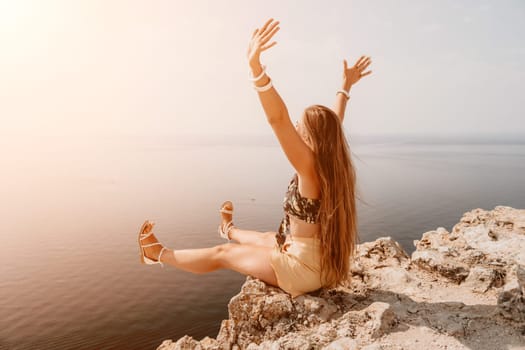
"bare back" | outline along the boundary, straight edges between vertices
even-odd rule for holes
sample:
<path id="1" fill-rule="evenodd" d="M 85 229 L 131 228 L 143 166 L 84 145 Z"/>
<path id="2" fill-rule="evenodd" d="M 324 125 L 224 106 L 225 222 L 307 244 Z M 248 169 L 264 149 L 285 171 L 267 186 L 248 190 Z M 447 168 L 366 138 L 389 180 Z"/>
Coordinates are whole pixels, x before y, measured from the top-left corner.
<path id="1" fill-rule="evenodd" d="M 314 224 L 306 222 L 300 219 L 290 215 L 290 234 L 294 237 L 305 237 L 310 238 L 316 236 L 320 231 L 320 224 L 318 223 Z M 313 177 L 308 177 L 302 176 L 298 173 L 298 186 L 299 192 L 302 197 L 316 199 L 320 197 L 320 187 L 319 183 L 317 179 Z"/>

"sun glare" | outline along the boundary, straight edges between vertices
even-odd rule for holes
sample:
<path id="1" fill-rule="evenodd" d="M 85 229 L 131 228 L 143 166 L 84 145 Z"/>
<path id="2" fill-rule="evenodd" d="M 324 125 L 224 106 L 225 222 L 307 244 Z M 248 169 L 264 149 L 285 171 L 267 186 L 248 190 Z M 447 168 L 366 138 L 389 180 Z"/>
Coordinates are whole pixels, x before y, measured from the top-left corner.
<path id="1" fill-rule="evenodd" d="M 18 1 L 0 0 L 0 30 L 3 31 L 7 30 L 10 31 L 17 29 L 17 25 L 21 23 L 26 15 L 28 10 L 30 10 L 30 6 L 26 3 L 28 2 Z"/>

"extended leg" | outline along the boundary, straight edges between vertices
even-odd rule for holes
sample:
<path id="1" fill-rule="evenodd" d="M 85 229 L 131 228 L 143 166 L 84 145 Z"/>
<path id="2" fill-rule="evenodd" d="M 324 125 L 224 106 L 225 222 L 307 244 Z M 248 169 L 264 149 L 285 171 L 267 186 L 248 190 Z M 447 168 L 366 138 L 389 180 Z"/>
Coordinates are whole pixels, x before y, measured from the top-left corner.
<path id="1" fill-rule="evenodd" d="M 272 248 L 276 242 L 274 237 L 276 232 L 261 232 L 250 230 L 242 230 L 233 225 L 228 232 L 228 224 L 232 224 L 233 214 L 233 203 L 230 201 L 225 201 L 222 205 L 220 210 L 221 214 L 221 223 L 222 231 L 226 233 L 230 240 L 234 240 L 242 244 L 258 245 Z"/>
<path id="2" fill-rule="evenodd" d="M 243 230 L 238 228 L 234 226 L 230 231 L 230 239 L 234 240 L 242 244 L 246 244 L 263 246 L 272 248 L 276 243 L 275 236 L 275 232 L 262 232 L 250 230 Z"/>
<path id="3" fill-rule="evenodd" d="M 219 269 L 230 269 L 246 275 L 252 276 L 274 286 L 277 286 L 277 279 L 270 263 L 271 248 L 261 246 L 227 243 L 209 248 L 176 250 L 165 250 L 161 258 L 162 262 L 176 267 L 183 270 L 198 274 L 202 274 Z"/>
<path id="4" fill-rule="evenodd" d="M 160 262 L 169 264 L 186 271 L 198 274 L 210 272 L 219 269 L 230 269 L 241 273 L 245 275 L 250 275 L 272 285 L 277 286 L 277 279 L 270 263 L 271 255 L 274 248 L 254 245 L 228 243 L 208 248 L 195 249 L 173 250 L 163 248 L 158 242 L 156 236 L 151 232 L 153 224 L 145 224 L 140 235 L 139 243 L 141 251 L 143 251 L 145 256 L 155 261 L 160 258 Z"/>

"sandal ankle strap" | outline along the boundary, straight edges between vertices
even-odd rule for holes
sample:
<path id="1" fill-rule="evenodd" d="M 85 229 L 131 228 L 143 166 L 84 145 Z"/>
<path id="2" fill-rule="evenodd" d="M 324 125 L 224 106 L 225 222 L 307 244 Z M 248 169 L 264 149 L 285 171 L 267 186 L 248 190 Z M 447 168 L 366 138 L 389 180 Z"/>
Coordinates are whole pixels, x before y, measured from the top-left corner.
<path id="1" fill-rule="evenodd" d="M 231 242 L 230 232 L 234 225 L 232 220 L 231 220 L 225 225 L 225 229 L 224 227 L 223 231 L 226 235 L 229 241 L 230 240 Z"/>
<path id="2" fill-rule="evenodd" d="M 160 252 L 157 259 L 158 263 L 162 265 L 160 266 L 163 267 L 163 263 L 161 262 L 161 258 L 162 254 L 164 251 L 165 250 L 169 250 L 165 247 L 163 247 Z"/>
<path id="3" fill-rule="evenodd" d="M 140 245 L 143 247 L 148 247 L 156 245 L 163 245 L 159 242 L 157 242 L 153 243 L 144 245 Z"/>

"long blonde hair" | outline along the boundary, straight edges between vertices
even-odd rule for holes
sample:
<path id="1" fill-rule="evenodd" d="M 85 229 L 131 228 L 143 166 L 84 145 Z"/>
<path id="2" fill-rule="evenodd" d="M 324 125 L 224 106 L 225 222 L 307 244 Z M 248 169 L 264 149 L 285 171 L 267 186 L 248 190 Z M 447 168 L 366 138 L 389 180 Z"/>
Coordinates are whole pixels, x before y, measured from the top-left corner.
<path id="1" fill-rule="evenodd" d="M 321 205 L 319 215 L 319 221 L 321 225 L 320 241 L 321 245 L 321 274 L 323 287 L 333 288 L 340 285 L 349 278 L 350 261 L 355 257 L 358 241 L 356 203 L 356 174 L 350 155 L 350 151 L 340 119 L 334 111 L 322 105 L 313 105 L 305 109 L 303 124 L 306 130 L 308 140 L 311 145 L 316 156 L 315 168 L 319 177 L 321 196 Z"/>

